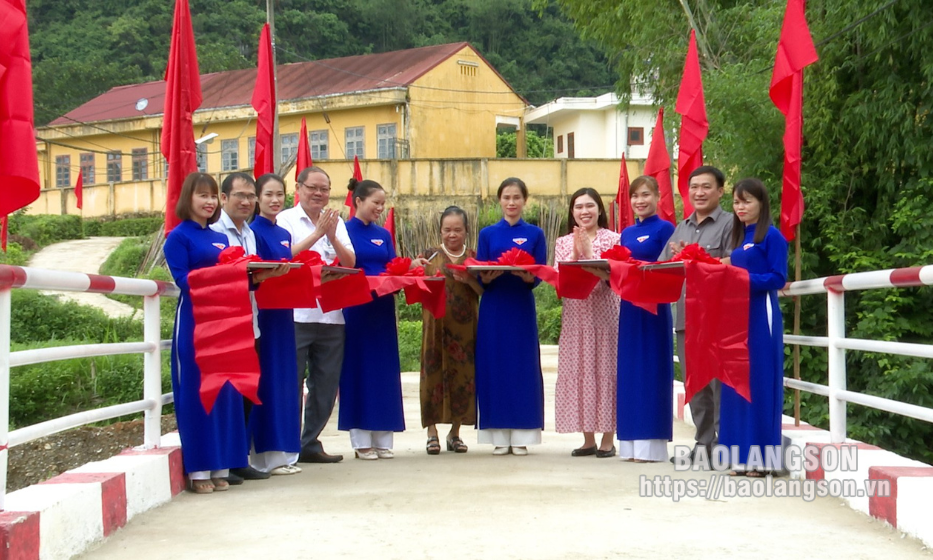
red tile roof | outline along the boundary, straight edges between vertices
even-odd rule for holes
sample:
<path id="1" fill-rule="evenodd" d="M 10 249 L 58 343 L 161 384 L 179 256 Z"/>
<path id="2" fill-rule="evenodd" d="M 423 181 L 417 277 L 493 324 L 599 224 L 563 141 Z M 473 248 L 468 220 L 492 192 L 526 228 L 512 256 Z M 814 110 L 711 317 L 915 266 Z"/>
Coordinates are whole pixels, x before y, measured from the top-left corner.
<path id="1" fill-rule="evenodd" d="M 465 47 L 473 48 L 467 43 L 461 42 L 382 53 L 296 63 L 277 66 L 278 97 L 280 101 L 408 86 L 427 72 Z M 166 82 L 160 81 L 116 87 L 51 122 L 49 126 L 62 125 L 157 115 L 162 113 Z M 203 99 L 200 110 L 249 105 L 255 82 L 255 68 L 200 75 Z M 142 112 L 136 109 L 137 100 L 148 99 L 148 104 Z"/>

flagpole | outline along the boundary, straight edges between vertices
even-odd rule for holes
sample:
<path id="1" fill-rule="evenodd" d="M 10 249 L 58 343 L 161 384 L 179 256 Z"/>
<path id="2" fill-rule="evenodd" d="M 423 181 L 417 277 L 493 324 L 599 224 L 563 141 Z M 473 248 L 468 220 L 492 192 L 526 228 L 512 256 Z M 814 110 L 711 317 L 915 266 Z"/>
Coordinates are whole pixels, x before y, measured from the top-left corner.
<path id="1" fill-rule="evenodd" d="M 273 150 L 273 156 L 274 160 L 272 170 L 274 173 L 281 165 L 281 141 L 279 131 L 279 124 L 277 84 L 276 54 L 275 51 L 275 40 L 274 11 L 273 0 L 267 0 L 267 23 L 269 24 L 271 48 L 273 79 L 273 98 L 275 102 L 273 109 L 273 128 L 272 132 Z"/>
<path id="2" fill-rule="evenodd" d="M 800 225 L 796 225 L 795 246 L 795 281 L 801 281 L 801 237 Z M 800 333 L 801 300 L 799 295 L 794 295 L 794 319 L 793 334 L 797 337 Z M 793 367 L 795 380 L 800 380 L 800 345 L 795 343 L 793 351 Z M 794 389 L 794 416 L 795 426 L 800 427 L 800 389 Z"/>

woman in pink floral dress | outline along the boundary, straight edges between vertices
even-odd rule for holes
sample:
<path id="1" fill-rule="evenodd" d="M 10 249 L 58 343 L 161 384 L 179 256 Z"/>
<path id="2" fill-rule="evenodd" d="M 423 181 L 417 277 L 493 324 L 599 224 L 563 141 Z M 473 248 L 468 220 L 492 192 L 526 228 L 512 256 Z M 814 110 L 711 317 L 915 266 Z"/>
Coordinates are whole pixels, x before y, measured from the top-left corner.
<path id="1" fill-rule="evenodd" d="M 563 299 L 562 328 L 559 341 L 558 379 L 556 389 L 556 430 L 560 433 L 584 432 L 583 446 L 572 451 L 573 457 L 594 455 L 603 458 L 615 456 L 616 450 L 613 443 L 616 426 L 616 387 L 619 299 L 606 282 L 601 281 L 586 300 Z M 555 249 L 555 262 L 600 258 L 601 253 L 619 243 L 619 234 L 609 231 L 605 211 L 600 195 L 593 189 L 583 188 L 572 194 L 567 235 L 557 239 Z M 603 434 L 598 446 L 595 437 L 597 432 Z"/>

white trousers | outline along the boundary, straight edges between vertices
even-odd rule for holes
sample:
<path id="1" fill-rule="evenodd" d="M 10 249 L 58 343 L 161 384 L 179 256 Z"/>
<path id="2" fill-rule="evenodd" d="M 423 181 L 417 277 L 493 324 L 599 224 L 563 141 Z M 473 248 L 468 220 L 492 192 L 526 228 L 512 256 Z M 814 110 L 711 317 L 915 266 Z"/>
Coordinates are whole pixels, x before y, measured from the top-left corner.
<path id="1" fill-rule="evenodd" d="M 225 478 L 229 476 L 229 469 L 221 469 L 223 470 L 209 471 L 196 471 L 188 473 L 189 480 L 207 480 L 211 478 Z"/>
<path id="2" fill-rule="evenodd" d="M 291 453 L 280 451 L 270 451 L 258 453 L 253 449 L 250 450 L 249 463 L 251 467 L 259 471 L 267 473 L 278 467 L 297 463 L 299 453 Z"/>
<path id="3" fill-rule="evenodd" d="M 478 433 L 478 444 L 491 444 L 497 447 L 501 447 L 537 445 L 541 443 L 541 436 L 542 430 L 538 429 L 481 429 Z"/>
<path id="4" fill-rule="evenodd" d="M 374 431 L 358 429 L 350 429 L 349 432 L 352 448 L 357 449 L 365 449 L 369 448 L 386 449 L 392 449 L 394 441 L 394 433 L 390 431 Z"/>
<path id="5" fill-rule="evenodd" d="M 619 441 L 619 455 L 621 459 L 636 459 L 648 461 L 664 462 L 669 460 L 667 445 L 667 440 L 659 439 L 653 439 L 649 440 L 635 440 Z"/>

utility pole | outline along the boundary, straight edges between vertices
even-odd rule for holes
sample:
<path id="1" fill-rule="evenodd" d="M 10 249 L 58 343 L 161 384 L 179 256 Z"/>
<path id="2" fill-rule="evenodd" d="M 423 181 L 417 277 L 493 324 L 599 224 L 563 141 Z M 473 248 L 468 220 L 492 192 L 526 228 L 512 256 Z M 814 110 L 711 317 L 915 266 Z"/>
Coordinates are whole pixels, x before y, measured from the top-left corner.
<path id="1" fill-rule="evenodd" d="M 274 87 L 273 96 L 275 100 L 274 113 L 273 136 L 273 154 L 274 160 L 273 165 L 273 169 L 277 169 L 282 165 L 281 152 L 281 140 L 279 132 L 279 117 L 278 110 L 277 77 L 275 39 L 274 13 L 273 0 L 266 0 L 267 8 L 267 22 L 270 28 L 271 50 L 274 81 Z"/>

